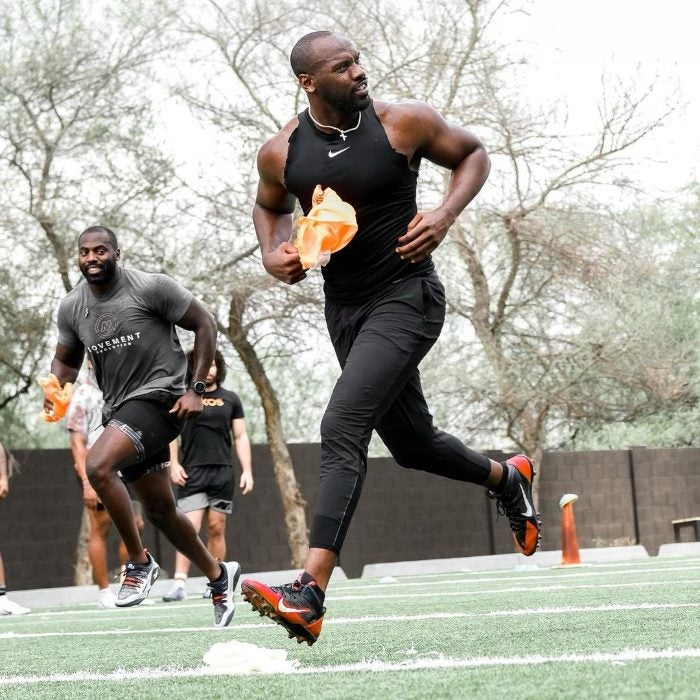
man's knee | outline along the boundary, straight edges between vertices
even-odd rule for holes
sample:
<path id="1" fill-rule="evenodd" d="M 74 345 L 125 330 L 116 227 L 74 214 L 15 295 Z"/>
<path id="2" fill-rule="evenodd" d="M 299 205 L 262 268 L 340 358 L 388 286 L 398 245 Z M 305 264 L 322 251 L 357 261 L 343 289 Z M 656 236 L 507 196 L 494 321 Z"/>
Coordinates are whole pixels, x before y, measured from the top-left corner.
<path id="1" fill-rule="evenodd" d="M 337 440 L 342 437 L 343 432 L 341 429 L 343 426 L 343 419 L 338 412 L 329 408 L 327 409 L 322 417 L 320 425 L 320 433 L 322 443 L 329 443 Z"/>
<path id="2" fill-rule="evenodd" d="M 86 468 L 86 475 L 92 487 L 99 492 L 99 488 L 113 476 L 113 463 L 100 455 L 93 455 L 91 450 L 87 456 L 85 468 Z"/>
<path id="3" fill-rule="evenodd" d="M 208 539 L 220 539 L 224 537 L 226 523 L 225 519 L 222 521 L 217 520 L 215 521 L 209 521 L 207 524 L 207 535 Z"/>

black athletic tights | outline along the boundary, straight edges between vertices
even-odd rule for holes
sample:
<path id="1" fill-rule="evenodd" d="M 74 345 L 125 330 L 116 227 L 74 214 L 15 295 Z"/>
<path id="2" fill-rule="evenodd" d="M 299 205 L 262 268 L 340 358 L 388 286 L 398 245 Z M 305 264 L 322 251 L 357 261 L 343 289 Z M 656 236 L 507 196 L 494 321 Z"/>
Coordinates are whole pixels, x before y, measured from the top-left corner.
<path id="1" fill-rule="evenodd" d="M 339 554 L 362 489 L 367 467 L 367 451 L 373 428 L 377 431 L 398 464 L 402 467 L 421 470 L 456 480 L 484 484 L 490 472 L 489 459 L 468 448 L 457 438 L 436 428 L 422 391 L 418 365 L 438 338 L 444 322 L 445 308 L 444 287 L 434 272 L 431 276 L 405 279 L 395 283 L 379 297 L 359 306 L 343 306 L 326 301 L 326 322 L 342 371 L 335 386 L 321 424 L 321 461 L 320 490 L 310 531 L 310 546 L 331 550 Z"/>

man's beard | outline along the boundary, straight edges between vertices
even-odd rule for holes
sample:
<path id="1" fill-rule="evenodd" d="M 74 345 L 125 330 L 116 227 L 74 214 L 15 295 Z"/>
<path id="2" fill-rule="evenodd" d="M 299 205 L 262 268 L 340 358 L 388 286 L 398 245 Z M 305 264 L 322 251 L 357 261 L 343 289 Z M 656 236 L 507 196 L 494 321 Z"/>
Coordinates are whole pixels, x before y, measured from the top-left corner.
<path id="1" fill-rule="evenodd" d="M 95 284 L 104 284 L 111 281 L 115 276 L 117 267 L 115 262 L 111 262 L 102 263 L 102 269 L 96 274 L 87 272 L 87 268 L 82 268 L 81 271 L 86 280 L 90 283 Z"/>

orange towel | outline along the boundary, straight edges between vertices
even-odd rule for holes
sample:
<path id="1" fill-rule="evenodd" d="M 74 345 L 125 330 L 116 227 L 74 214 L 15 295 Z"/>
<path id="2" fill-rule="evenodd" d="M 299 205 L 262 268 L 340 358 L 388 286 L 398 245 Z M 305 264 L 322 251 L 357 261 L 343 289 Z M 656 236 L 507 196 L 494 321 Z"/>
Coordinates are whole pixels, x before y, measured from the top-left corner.
<path id="1" fill-rule="evenodd" d="M 52 372 L 48 378 L 38 378 L 37 382 L 43 388 L 45 396 L 53 402 L 53 410 L 49 413 L 42 411 L 43 420 L 47 422 L 55 422 L 63 418 L 66 413 L 72 397 L 73 383 L 67 382 L 62 389 L 57 378 Z"/>
<path id="2" fill-rule="evenodd" d="M 298 228 L 295 244 L 299 251 L 303 268 L 308 270 L 320 264 L 325 265 L 330 258 L 330 254 L 341 249 L 351 241 L 357 231 L 356 214 L 354 208 L 339 197 L 333 189 L 329 188 L 324 189 L 317 185 L 312 196 L 312 207 L 308 214 L 297 219 Z"/>

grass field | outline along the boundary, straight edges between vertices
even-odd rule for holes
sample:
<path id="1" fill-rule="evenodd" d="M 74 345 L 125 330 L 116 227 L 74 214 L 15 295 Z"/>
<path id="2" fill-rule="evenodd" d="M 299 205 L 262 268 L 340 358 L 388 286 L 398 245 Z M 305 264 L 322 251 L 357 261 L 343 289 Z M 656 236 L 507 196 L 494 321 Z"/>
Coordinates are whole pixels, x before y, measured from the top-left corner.
<path id="1" fill-rule="evenodd" d="M 639 561 L 571 568 L 407 576 L 387 582 L 369 579 L 333 582 L 326 599 L 327 611 L 322 636 L 312 648 L 288 640 L 283 629 L 256 614 L 239 598 L 233 625 L 224 631 L 211 628 L 211 603 L 198 599 L 118 610 L 99 610 L 90 605 L 40 609 L 25 617 L 0 617 L 0 698 L 29 698 L 289 698 L 325 699 L 423 698 L 700 698 L 700 558 L 652 558 Z M 202 657 L 214 643 L 236 640 L 268 649 L 284 649 L 297 665 L 290 673 L 221 674 L 205 664 Z"/>

